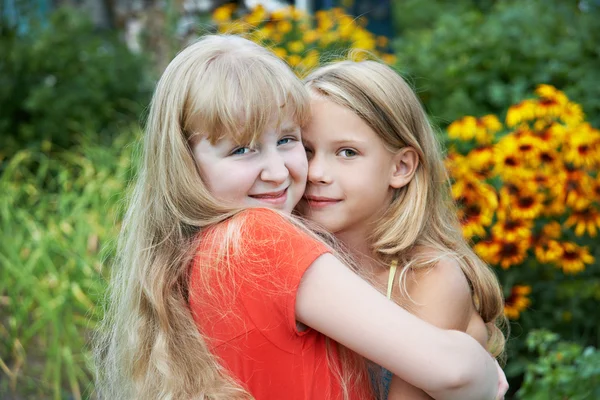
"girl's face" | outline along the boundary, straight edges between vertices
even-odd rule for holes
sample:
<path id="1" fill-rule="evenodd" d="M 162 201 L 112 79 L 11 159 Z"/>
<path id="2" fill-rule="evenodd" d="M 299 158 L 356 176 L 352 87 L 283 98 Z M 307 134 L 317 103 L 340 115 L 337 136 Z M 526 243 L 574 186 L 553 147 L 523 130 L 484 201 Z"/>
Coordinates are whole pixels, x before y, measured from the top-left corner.
<path id="1" fill-rule="evenodd" d="M 231 139 L 222 139 L 213 145 L 204 137 L 192 143 L 192 150 L 201 175 L 211 194 L 222 201 L 235 206 L 254 206 L 275 208 L 290 213 L 301 198 L 306 185 L 307 167 L 307 159 L 301 140 L 300 128 L 291 120 L 284 120 L 278 130 L 274 126 L 268 129 L 253 146 L 236 145 Z"/>
<path id="2" fill-rule="evenodd" d="M 311 121 L 303 132 L 303 138 L 309 162 L 308 181 L 305 194 L 297 209 L 308 218 L 318 223 L 331 232 L 337 234 L 364 234 L 368 229 L 370 224 L 384 212 L 390 203 L 393 195 L 390 181 L 396 169 L 394 154 L 388 150 L 374 131 L 359 117 L 350 110 L 324 98 L 314 96 L 311 103 L 312 115 Z"/>

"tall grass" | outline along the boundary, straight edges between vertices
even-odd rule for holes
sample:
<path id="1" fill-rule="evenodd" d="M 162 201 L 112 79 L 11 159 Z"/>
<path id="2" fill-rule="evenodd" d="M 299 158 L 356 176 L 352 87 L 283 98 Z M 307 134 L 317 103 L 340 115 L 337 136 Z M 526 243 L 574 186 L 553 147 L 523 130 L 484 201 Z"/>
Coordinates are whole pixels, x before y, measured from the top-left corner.
<path id="1" fill-rule="evenodd" d="M 91 332 L 102 316 L 102 299 L 106 283 L 106 267 L 114 254 L 114 239 L 118 231 L 121 217 L 123 194 L 132 175 L 132 141 L 136 136 L 136 130 L 129 130 L 117 138 L 109 148 L 87 140 L 68 152 L 53 151 L 48 142 L 20 151 L 4 162 L 0 177 L 0 224 L 2 236 L 0 243 L 0 398 L 88 398 L 92 391 L 89 357 L 89 340 Z"/>

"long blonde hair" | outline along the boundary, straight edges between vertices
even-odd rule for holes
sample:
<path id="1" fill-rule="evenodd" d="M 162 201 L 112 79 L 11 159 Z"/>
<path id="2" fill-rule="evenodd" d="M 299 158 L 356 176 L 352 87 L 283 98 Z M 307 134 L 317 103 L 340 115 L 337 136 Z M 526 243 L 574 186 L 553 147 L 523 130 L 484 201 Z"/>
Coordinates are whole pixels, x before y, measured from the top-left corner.
<path id="1" fill-rule="evenodd" d="M 247 40 L 233 36 L 206 36 L 179 53 L 167 67 L 157 85 L 152 101 L 143 139 L 143 156 L 119 238 L 117 259 L 113 267 L 108 294 L 108 308 L 96 341 L 97 390 L 102 399 L 230 399 L 251 397 L 222 367 L 209 350 L 191 315 L 188 304 L 188 267 L 195 249 L 194 238 L 205 228 L 220 223 L 240 210 L 226 207 L 213 198 L 200 177 L 189 143 L 197 133 L 207 135 L 211 142 L 228 135 L 241 143 L 253 142 L 267 127 L 274 115 L 290 115 L 301 127 L 309 116 L 309 100 L 305 88 L 284 63 L 267 50 Z"/>
<path id="2" fill-rule="evenodd" d="M 450 194 L 450 184 L 439 144 L 424 110 L 415 93 L 403 79 L 389 67 L 376 61 L 344 61 L 317 69 L 305 79 L 306 86 L 316 94 L 353 111 L 378 135 L 389 150 L 395 152 L 406 146 L 412 147 L 418 153 L 419 163 L 413 178 L 405 187 L 395 190 L 392 202 L 382 218 L 376 222 L 370 240 L 371 248 L 376 258 L 387 263 L 396 257 L 402 267 L 400 281 L 405 283 L 406 273 L 410 269 L 432 266 L 443 257 L 450 256 L 457 260 L 471 287 L 478 311 L 488 328 L 489 333 L 488 348 L 495 356 L 503 355 L 505 338 L 499 327 L 505 326 L 502 291 L 494 272 L 477 256 L 462 236 L 455 205 Z"/>

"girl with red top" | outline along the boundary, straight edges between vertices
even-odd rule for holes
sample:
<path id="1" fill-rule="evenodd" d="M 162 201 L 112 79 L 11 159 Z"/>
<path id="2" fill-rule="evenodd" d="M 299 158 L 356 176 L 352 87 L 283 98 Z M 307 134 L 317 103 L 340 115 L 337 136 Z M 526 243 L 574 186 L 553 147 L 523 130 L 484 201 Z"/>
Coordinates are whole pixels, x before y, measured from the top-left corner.
<path id="1" fill-rule="evenodd" d="M 493 359 L 471 338 L 462 332 L 442 330 L 422 321 L 389 300 L 350 270 L 331 246 L 290 215 L 305 190 L 307 162 L 299 131 L 309 118 L 309 95 L 288 67 L 272 53 L 247 40 L 231 36 L 206 36 L 177 55 L 158 82 L 146 127 L 140 170 L 124 222 L 116 264 L 110 284 L 109 305 L 97 349 L 99 397 L 107 399 L 373 399 L 362 356 L 441 399 L 493 399 L 506 391 Z"/>

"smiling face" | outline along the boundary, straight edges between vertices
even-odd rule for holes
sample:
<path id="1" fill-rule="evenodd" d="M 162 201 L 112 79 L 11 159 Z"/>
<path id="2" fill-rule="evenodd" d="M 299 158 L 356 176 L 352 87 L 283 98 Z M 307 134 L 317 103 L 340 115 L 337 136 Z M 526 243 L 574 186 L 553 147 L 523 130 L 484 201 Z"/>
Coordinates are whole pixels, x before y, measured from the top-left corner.
<path id="1" fill-rule="evenodd" d="M 391 184 L 397 171 L 395 154 L 388 150 L 381 139 L 364 121 L 350 110 L 316 94 L 311 101 L 312 117 L 308 125 L 303 131 L 303 138 L 309 161 L 308 181 L 305 195 L 297 208 L 302 214 L 336 235 L 365 235 L 370 229 L 370 224 L 385 212 L 392 199 L 393 191 Z"/>
<path id="2" fill-rule="evenodd" d="M 282 122 L 277 129 L 273 123 L 253 145 L 237 145 L 230 139 L 222 139 L 212 145 L 206 137 L 196 139 L 192 144 L 192 150 L 202 178 L 213 196 L 219 200 L 235 206 L 254 206 L 275 208 L 287 212 L 291 212 L 300 199 L 305 189 L 307 172 L 307 161 L 305 152 L 301 142 L 300 129 L 290 118 Z"/>

